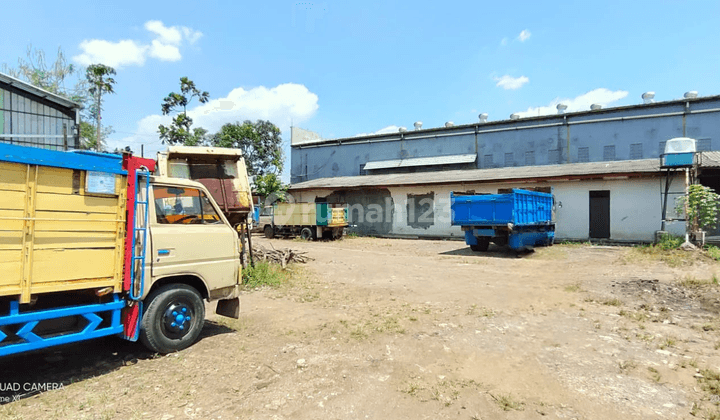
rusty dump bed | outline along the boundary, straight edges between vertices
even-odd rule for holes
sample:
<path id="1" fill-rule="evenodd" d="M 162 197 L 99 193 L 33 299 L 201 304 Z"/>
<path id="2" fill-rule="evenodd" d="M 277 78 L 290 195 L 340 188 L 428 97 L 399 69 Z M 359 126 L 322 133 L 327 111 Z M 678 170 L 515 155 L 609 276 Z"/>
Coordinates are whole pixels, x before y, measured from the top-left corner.
<path id="1" fill-rule="evenodd" d="M 252 199 L 246 167 L 242 151 L 237 149 L 214 147 L 182 146 L 170 146 L 167 151 L 158 153 L 158 173 L 162 176 L 195 180 L 205 185 L 232 225 L 246 221 L 248 213 L 252 211 Z"/>
<path id="2" fill-rule="evenodd" d="M 121 156 L 107 154 L 62 152 L 0 144 L 0 296 L 18 296 L 21 303 L 28 303 L 34 294 L 104 287 L 111 286 L 116 293 L 122 291 L 122 282 L 125 229 L 126 177 L 121 168 Z"/>

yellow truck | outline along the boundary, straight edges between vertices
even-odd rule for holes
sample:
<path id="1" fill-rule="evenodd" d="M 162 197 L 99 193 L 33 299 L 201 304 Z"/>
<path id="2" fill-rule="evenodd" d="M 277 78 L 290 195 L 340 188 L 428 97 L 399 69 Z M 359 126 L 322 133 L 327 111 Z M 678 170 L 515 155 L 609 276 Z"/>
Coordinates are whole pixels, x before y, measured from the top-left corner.
<path id="1" fill-rule="evenodd" d="M 267 238 L 273 238 L 277 236 L 299 236 L 306 240 L 312 240 L 320 238 L 335 239 L 342 237 L 344 230 L 348 225 L 347 208 L 341 205 L 325 203 L 275 203 L 274 205 L 265 207 L 259 217 L 259 224 Z"/>
<path id="2" fill-rule="evenodd" d="M 140 340 L 151 350 L 166 353 L 183 349 L 195 341 L 203 326 L 205 311 L 203 300 L 218 301 L 217 313 L 238 318 L 241 274 L 239 237 L 204 184 L 190 180 L 151 176 L 157 162 L 151 159 L 87 152 L 60 152 L 0 143 L 0 356 L 115 334 L 131 341 Z"/>

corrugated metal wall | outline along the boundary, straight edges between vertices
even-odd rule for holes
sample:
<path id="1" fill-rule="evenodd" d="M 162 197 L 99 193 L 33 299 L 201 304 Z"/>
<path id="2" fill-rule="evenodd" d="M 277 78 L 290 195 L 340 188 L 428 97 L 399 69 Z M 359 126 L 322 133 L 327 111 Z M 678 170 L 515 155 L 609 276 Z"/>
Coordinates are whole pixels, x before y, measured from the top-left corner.
<path id="1" fill-rule="evenodd" d="M 20 145 L 40 147 L 53 150 L 64 150 L 66 142 L 68 148 L 73 149 L 79 148 L 73 128 L 75 124 L 74 118 L 70 117 L 71 112 L 49 102 L 38 101 L 13 89 L 4 89 L 0 86 L 0 141 Z"/>
<path id="2" fill-rule="evenodd" d="M 696 139 L 698 151 L 720 150 L 720 98 L 713 97 L 693 102 L 676 101 L 663 104 L 604 110 L 599 112 L 558 115 L 534 120 L 501 121 L 473 126 L 462 126 L 434 131 L 411 131 L 367 138 L 361 137 L 350 138 L 338 143 L 292 145 L 291 153 L 291 182 L 295 183 L 320 178 L 364 175 L 363 166 L 368 162 L 398 159 L 433 157 L 472 153 L 478 154 L 474 166 L 479 169 L 636 159 L 658 158 L 663 151 L 666 139 L 685 136 Z M 428 171 L 427 167 L 418 170 Z"/>

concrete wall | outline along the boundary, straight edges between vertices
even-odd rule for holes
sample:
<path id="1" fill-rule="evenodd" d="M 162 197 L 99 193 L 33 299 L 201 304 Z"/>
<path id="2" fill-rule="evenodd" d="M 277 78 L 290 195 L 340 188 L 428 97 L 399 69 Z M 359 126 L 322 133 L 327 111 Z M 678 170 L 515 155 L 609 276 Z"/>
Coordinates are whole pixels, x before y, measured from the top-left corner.
<path id="1" fill-rule="evenodd" d="M 589 181 L 570 181 L 546 183 L 516 184 L 505 183 L 394 187 L 383 189 L 359 191 L 331 191 L 323 190 L 290 192 L 296 200 L 305 202 L 320 201 L 340 202 L 344 200 L 351 208 L 350 217 L 360 233 L 367 234 L 431 237 L 463 237 L 460 227 L 450 225 L 450 191 L 473 191 L 477 192 L 496 193 L 499 188 L 507 188 L 529 186 L 552 186 L 558 205 L 556 212 L 556 239 L 589 240 L 589 191 L 605 190 L 610 191 L 610 240 L 653 242 L 655 232 L 661 228 L 661 177 L 654 178 L 593 180 Z M 684 224 L 680 222 L 668 223 L 667 230 L 678 235 L 684 233 Z M 679 177 L 673 181 L 672 191 L 682 191 L 684 179 Z M 368 220 L 358 220 L 361 206 Z"/>
<path id="2" fill-rule="evenodd" d="M 435 131 L 424 130 L 378 136 L 346 139 L 340 144 L 316 146 L 293 146 L 291 150 L 291 182 L 295 183 L 318 178 L 361 175 L 361 166 L 368 162 L 393 159 L 477 153 L 476 168 L 482 168 L 570 163 L 586 161 L 621 160 L 659 157 L 666 140 L 676 137 L 687 136 L 697 139 L 699 150 L 720 150 L 720 112 L 691 113 L 720 108 L 720 98 L 692 101 L 687 109 L 685 101 L 585 113 L 576 113 L 532 120 L 510 120 L 482 125 L 462 126 Z M 678 115 L 662 116 L 670 112 Z"/>

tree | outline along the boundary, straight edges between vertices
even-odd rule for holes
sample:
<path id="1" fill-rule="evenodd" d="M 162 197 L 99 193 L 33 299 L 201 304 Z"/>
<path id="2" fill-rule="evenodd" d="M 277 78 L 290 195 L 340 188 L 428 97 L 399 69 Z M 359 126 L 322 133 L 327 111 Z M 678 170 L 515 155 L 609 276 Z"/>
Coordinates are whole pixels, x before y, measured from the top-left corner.
<path id="1" fill-rule="evenodd" d="M 289 187 L 283 184 L 276 174 L 272 173 L 267 173 L 269 174 L 255 176 L 254 183 L 256 193 L 265 198 L 267 198 L 274 194 L 280 201 L 284 201 L 286 192 Z"/>
<path id="2" fill-rule="evenodd" d="M 689 185 L 688 196 L 682 196 L 677 198 L 676 203 L 676 212 L 684 215 L 687 202 L 687 219 L 690 221 L 693 232 L 699 229 L 706 230 L 711 230 L 716 226 L 720 212 L 720 196 L 709 187 L 698 184 Z"/>
<path id="3" fill-rule="evenodd" d="M 187 105 L 191 102 L 193 98 L 197 98 L 200 103 L 207 103 L 209 100 L 209 92 L 198 90 L 193 82 L 186 77 L 180 77 L 181 94 L 172 92 L 165 97 L 161 106 L 163 115 L 168 115 L 173 112 L 181 110 L 173 119 L 169 126 L 159 125 L 158 129 L 163 143 L 188 145 L 191 146 L 203 143 L 207 133 L 207 130 L 200 128 L 195 128 L 191 131 L 193 121 L 187 114 Z"/>
<path id="4" fill-rule="evenodd" d="M 225 147 L 242 149 L 249 174 L 259 176 L 270 174 L 278 175 L 282 172 L 284 161 L 282 146 L 281 132 L 279 128 L 269 121 L 259 120 L 253 122 L 246 120 L 242 124 L 238 122 L 224 125 L 219 132 L 212 137 L 212 144 L 219 147 Z"/>
<path id="5" fill-rule="evenodd" d="M 3 72 L 18 79 L 24 80 L 33 85 L 76 102 L 84 104 L 88 97 L 88 93 L 86 80 L 82 79 L 77 80 L 71 89 L 66 86 L 66 81 L 76 74 L 78 74 L 78 69 L 74 66 L 68 63 L 61 48 L 59 48 L 55 62 L 51 65 L 47 65 L 44 51 L 36 49 L 29 45 L 26 53 L 27 59 L 19 58 L 17 68 L 11 68 L 7 64 L 3 64 L 2 68 Z"/>
<path id="6" fill-rule="evenodd" d="M 116 74 L 115 70 L 111 67 L 101 64 L 92 64 L 86 70 L 86 78 L 90 86 L 88 92 L 95 98 L 94 111 L 96 118 L 96 128 L 95 147 L 99 152 L 103 141 L 101 126 L 102 96 L 106 93 L 114 94 L 113 86 L 116 82 L 111 76 Z"/>

